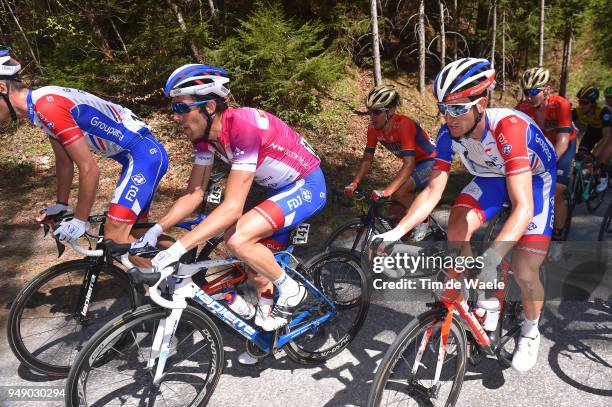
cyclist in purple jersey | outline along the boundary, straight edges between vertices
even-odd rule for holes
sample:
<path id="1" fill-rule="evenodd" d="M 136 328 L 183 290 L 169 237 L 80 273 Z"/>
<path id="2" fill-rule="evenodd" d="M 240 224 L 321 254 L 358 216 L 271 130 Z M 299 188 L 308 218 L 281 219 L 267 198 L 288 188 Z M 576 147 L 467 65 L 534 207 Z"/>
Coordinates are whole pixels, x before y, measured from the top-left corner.
<path id="1" fill-rule="evenodd" d="M 220 68 L 199 64 L 189 64 L 174 70 L 166 84 L 166 95 L 171 97 L 175 120 L 182 126 L 183 132 L 194 144 L 195 160 L 190 180 L 195 192 L 189 197 L 178 201 L 153 229 L 146 233 L 140 244 L 153 243 L 162 231 L 182 220 L 196 208 L 203 196 L 215 155 L 232 165 L 222 203 L 214 210 L 192 231 L 184 235 L 168 249 L 158 254 L 152 264 L 160 270 L 176 263 L 187 250 L 221 233 L 225 233 L 226 244 L 234 255 L 248 263 L 256 273 L 249 273 L 261 299 L 263 293 L 275 287 L 278 291 L 278 298 L 273 308 L 264 308 L 260 300 L 255 320 L 264 330 L 271 331 L 284 326 L 292 313 L 305 297 L 305 288 L 286 274 L 276 262 L 271 249 L 280 249 L 286 244 L 289 231 L 324 207 L 326 200 L 325 180 L 320 168 L 320 160 L 302 137 L 274 115 L 257 109 L 247 108 L 228 108 L 226 98 L 229 94 L 227 72 Z M 243 214 L 246 199 L 253 182 L 268 188 L 268 198 L 253 209 Z"/>

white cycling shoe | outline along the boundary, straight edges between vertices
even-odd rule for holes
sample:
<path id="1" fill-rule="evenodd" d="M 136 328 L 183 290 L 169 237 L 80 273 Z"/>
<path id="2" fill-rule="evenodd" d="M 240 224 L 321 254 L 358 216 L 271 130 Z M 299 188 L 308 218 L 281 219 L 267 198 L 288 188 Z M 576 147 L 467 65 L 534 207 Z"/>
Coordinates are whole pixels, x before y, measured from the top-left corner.
<path id="1" fill-rule="evenodd" d="M 274 331 L 286 325 L 294 312 L 300 305 L 305 298 L 307 293 L 305 288 L 302 284 L 298 283 L 298 291 L 287 296 L 280 294 L 269 317 L 265 319 L 262 325 L 263 330 L 268 331 Z"/>
<path id="2" fill-rule="evenodd" d="M 517 348 L 514 353 L 512 361 L 512 367 L 519 372 L 525 372 L 533 368 L 537 362 L 538 351 L 540 343 L 541 335 L 539 334 L 534 338 L 526 337 L 521 335 L 519 339 Z"/>
<path id="3" fill-rule="evenodd" d="M 599 193 L 603 192 L 604 191 L 608 188 L 608 178 L 607 176 L 605 177 L 600 177 L 599 182 L 596 187 L 596 192 Z"/>
<path id="4" fill-rule="evenodd" d="M 243 352 L 239 355 L 238 360 L 239 364 L 243 365 L 250 366 L 254 365 L 258 363 L 258 358 L 252 357 L 247 351 Z"/>

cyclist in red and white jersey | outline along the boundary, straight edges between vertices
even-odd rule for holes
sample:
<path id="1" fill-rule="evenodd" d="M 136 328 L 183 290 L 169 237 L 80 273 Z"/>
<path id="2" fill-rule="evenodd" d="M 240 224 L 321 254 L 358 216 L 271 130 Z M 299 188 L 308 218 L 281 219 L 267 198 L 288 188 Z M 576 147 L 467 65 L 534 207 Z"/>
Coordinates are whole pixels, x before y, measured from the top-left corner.
<path id="1" fill-rule="evenodd" d="M 391 231 L 374 237 L 383 241 L 396 241 L 429 215 L 440 200 L 448 180 L 453 156 L 457 154 L 466 168 L 474 177 L 458 196 L 451 211 L 448 227 L 448 242 L 461 242 L 463 255 L 470 255 L 469 242 L 473 234 L 483 223 L 496 215 L 505 203 L 511 203 L 511 213 L 499 234 L 483 256 L 484 267 L 478 279 L 492 282 L 497 276 L 497 268 L 503 258 L 513 247 L 512 268 L 521 290 L 526 319 L 523 324 L 521 335 L 512 363 L 517 370 L 524 371 L 535 366 L 540 338 L 538 324 L 544 292 L 539 277 L 539 269 L 545 257 L 552 232 L 554 189 L 556 177 L 556 157 L 554 149 L 533 120 L 522 113 L 511 109 L 487 109 L 488 90 L 494 83 L 495 71 L 486 59 L 464 58 L 449 64 L 435 77 L 434 94 L 446 122 L 439 131 L 436 149 L 436 162 L 427 187 L 419 194 L 398 226 Z M 495 298 L 488 299 L 480 292 L 479 306 L 493 312 L 499 312 L 499 304 Z"/>
<path id="2" fill-rule="evenodd" d="M 200 64 L 189 64 L 174 70 L 166 84 L 165 92 L 172 100 L 175 120 L 182 126 L 184 134 L 194 143 L 195 160 L 189 184 L 198 190 L 195 196 L 177 201 L 155 230 L 149 230 L 143 239 L 154 243 L 159 233 L 186 217 L 197 207 L 203 196 L 215 155 L 219 156 L 231 166 L 223 201 L 192 231 L 184 235 L 168 249 L 159 253 L 153 260 L 153 265 L 160 270 L 173 264 L 189 249 L 225 231 L 225 242 L 234 255 L 248 263 L 260 277 L 250 277 L 260 295 L 269 288 L 271 281 L 278 291 L 278 300 L 268 316 L 258 307 L 255 323 L 269 332 L 284 326 L 292 313 L 306 295 L 305 288 L 286 274 L 276 262 L 271 249 L 281 249 L 287 242 L 289 232 L 324 207 L 326 200 L 326 188 L 319 158 L 300 135 L 272 114 L 254 108 L 228 108 L 227 103 L 229 77 L 224 69 Z M 253 182 L 268 188 L 268 198 L 243 215 L 245 202 Z"/>
<path id="3" fill-rule="evenodd" d="M 145 220 L 155 191 L 168 166 L 168 159 L 164 146 L 154 138 L 149 127 L 127 108 L 107 101 L 83 91 L 66 87 L 48 86 L 33 90 L 28 89 L 19 80 L 20 63 L 10 56 L 8 50 L 0 51 L 0 90 L 4 103 L 0 103 L 0 121 L 27 119 L 34 125 L 42 129 L 49 137 L 55 156 L 57 183 L 57 200 L 55 205 L 43 209 L 37 221 L 42 222 L 46 216 L 55 215 L 67 209 L 75 163 L 79 170 L 79 184 L 78 199 L 73 218 L 62 222 L 54 233 L 61 240 L 73 241 L 85 233 L 88 226 L 87 221 L 98 190 L 99 170 L 92 149 L 122 164 L 122 171 L 110 204 L 105 226 L 105 238 L 121 243 L 129 242 L 131 227 L 137 220 Z"/>

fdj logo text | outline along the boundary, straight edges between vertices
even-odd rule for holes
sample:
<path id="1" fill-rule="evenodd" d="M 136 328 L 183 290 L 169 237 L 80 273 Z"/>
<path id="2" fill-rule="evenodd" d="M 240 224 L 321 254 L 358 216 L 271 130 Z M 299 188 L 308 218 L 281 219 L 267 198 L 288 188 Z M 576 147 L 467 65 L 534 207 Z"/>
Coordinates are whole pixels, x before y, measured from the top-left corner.
<path id="1" fill-rule="evenodd" d="M 133 185 L 131 185 L 129 190 L 128 191 L 125 196 L 125 198 L 131 202 L 134 202 L 134 200 L 139 190 L 139 189 L 137 186 Z"/>
<path id="2" fill-rule="evenodd" d="M 297 208 L 302 205 L 303 202 L 301 197 L 299 196 L 298 196 L 295 198 L 289 199 L 287 202 L 289 209 L 293 210 Z"/>

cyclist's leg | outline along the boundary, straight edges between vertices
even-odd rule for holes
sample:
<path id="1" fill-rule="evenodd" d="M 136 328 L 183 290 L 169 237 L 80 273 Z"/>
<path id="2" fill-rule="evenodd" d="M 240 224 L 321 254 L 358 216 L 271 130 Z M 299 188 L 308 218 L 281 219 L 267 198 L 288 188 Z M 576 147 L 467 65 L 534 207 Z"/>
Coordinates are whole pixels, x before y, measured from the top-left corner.
<path id="1" fill-rule="evenodd" d="M 133 147 L 131 151 L 118 154 L 113 158 L 123 165 L 117 187 L 112 197 L 105 226 L 105 238 L 114 240 L 119 243 L 131 242 L 130 233 L 132 226 L 142 214 L 146 216 L 158 184 L 168 168 L 168 157 L 162 145 L 151 136 L 147 136 Z"/>
<path id="2" fill-rule="evenodd" d="M 571 168 L 576 151 L 576 141 L 575 139 L 568 142 L 568 147 L 566 151 L 557 162 L 557 181 L 555 189 L 554 222 L 554 232 L 553 236 L 562 236 L 567 214 L 567 203 L 565 199 L 565 194 L 569 184 Z"/>
<path id="3" fill-rule="evenodd" d="M 508 201 L 508 196 L 504 177 L 489 178 L 481 177 L 475 177 L 461 192 L 456 199 L 450 213 L 447 234 L 450 248 L 461 249 L 462 255 L 467 256 L 471 256 L 471 251 L 468 243 L 475 232 L 483 223 L 492 218 L 500 211 L 504 203 Z"/>
<path id="4" fill-rule="evenodd" d="M 245 261 L 257 272 L 274 283 L 279 290 L 279 299 L 276 305 L 283 304 L 291 295 L 295 296 L 299 293 L 291 293 L 297 287 L 303 299 L 302 289 L 289 277 L 285 273 L 276 262 L 270 249 L 259 242 L 275 232 L 283 232 L 294 228 L 324 207 L 326 200 L 326 192 L 325 181 L 321 170 L 317 169 L 301 180 L 275 191 L 275 195 L 271 197 L 241 217 L 237 223 L 227 231 L 225 236 L 228 247 L 237 257 Z M 263 326 L 267 330 L 276 329 L 275 322 L 281 323 L 282 317 L 272 318 L 277 314 L 273 313 L 270 319 L 277 321 Z"/>
<path id="5" fill-rule="evenodd" d="M 391 197 L 402 204 L 407 211 L 415 197 L 415 192 L 425 187 L 429 179 L 432 169 L 434 161 L 433 159 L 429 159 L 417 163 L 408 181 L 403 184 Z M 398 219 L 401 219 L 405 213 L 404 211 Z"/>
<path id="6" fill-rule="evenodd" d="M 517 244 L 514 250 L 512 260 L 512 269 L 521 291 L 523 305 L 526 317 L 532 320 L 539 318 L 543 301 L 544 290 L 539 277 L 540 267 L 548 250 L 552 234 L 555 184 L 555 177 L 548 174 L 532 176 L 532 184 L 534 203 L 534 216 L 525 234 Z"/>

